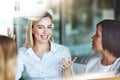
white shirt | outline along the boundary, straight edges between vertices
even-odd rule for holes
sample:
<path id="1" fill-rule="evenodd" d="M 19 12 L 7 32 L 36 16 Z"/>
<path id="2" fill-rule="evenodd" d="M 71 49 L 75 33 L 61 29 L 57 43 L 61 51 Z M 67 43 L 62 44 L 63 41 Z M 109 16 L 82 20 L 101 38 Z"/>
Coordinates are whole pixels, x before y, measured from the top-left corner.
<path id="1" fill-rule="evenodd" d="M 28 80 L 62 80 L 63 76 L 63 70 L 61 66 L 62 59 L 65 58 L 67 59 L 72 57 L 70 57 L 70 52 L 68 48 L 62 45 L 61 45 L 54 43 L 51 42 L 51 50 L 48 52 L 44 53 L 42 60 L 36 55 L 32 48 L 29 48 L 23 47 L 18 50 L 18 70 L 16 78 L 16 80 L 19 80 L 20 76 L 21 78 L 22 73 L 24 70 L 25 69 L 28 76 Z"/>
<path id="2" fill-rule="evenodd" d="M 103 73 L 114 72 L 115 73 L 118 69 L 120 65 L 120 58 L 117 58 L 113 64 L 106 66 L 105 66 L 101 64 L 102 56 L 100 56 L 95 58 L 94 58 L 89 61 L 86 67 L 86 73 Z"/>

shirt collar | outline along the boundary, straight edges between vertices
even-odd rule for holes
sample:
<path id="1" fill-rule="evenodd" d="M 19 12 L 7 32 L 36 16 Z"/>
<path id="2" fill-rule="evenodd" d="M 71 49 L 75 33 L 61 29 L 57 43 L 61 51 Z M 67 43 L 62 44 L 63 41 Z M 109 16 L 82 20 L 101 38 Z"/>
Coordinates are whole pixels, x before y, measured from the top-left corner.
<path id="1" fill-rule="evenodd" d="M 51 41 L 50 42 L 50 52 L 51 50 L 54 54 L 55 53 L 57 45 L 55 45 L 57 44 Z M 28 52 L 33 48 L 28 48 L 26 52 Z"/>
<path id="2" fill-rule="evenodd" d="M 56 50 L 56 44 L 55 43 L 51 41 L 50 44 L 50 46 L 51 50 L 49 51 L 52 51 L 54 54 Z"/>

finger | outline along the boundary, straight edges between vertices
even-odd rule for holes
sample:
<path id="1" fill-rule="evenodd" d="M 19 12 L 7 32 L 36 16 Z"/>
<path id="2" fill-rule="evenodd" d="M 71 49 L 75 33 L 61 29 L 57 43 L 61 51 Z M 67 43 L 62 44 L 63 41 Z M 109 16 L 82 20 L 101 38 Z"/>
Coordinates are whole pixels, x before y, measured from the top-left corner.
<path id="1" fill-rule="evenodd" d="M 64 57 L 63 59 L 63 64 L 66 65 L 67 65 L 67 61 Z"/>
<path id="2" fill-rule="evenodd" d="M 8 26 L 7 31 L 7 35 L 10 36 L 10 28 Z"/>
<path id="3" fill-rule="evenodd" d="M 68 61 L 68 63 L 71 63 L 71 58 L 69 56 Z"/>
<path id="4" fill-rule="evenodd" d="M 13 33 L 12 32 L 10 28 L 7 28 L 7 33 L 8 37 L 12 38 Z"/>
<path id="5" fill-rule="evenodd" d="M 65 58 L 64 60 L 63 58 L 61 67 L 64 69 L 66 69 L 67 65 L 65 62 Z"/>
<path id="6" fill-rule="evenodd" d="M 14 36 L 12 31 L 10 34 L 12 39 Z"/>
<path id="7" fill-rule="evenodd" d="M 15 35 L 13 35 L 13 39 L 15 39 Z"/>
<path id="8" fill-rule="evenodd" d="M 9 37 L 13 39 L 15 39 L 15 35 L 14 34 L 8 26 L 7 31 L 8 38 Z"/>
<path id="9" fill-rule="evenodd" d="M 77 57 L 75 57 L 72 61 L 71 63 L 73 64 L 77 59 Z"/>
<path id="10" fill-rule="evenodd" d="M 64 68 L 66 64 L 65 63 L 64 58 L 62 61 L 62 65 Z"/>
<path id="11" fill-rule="evenodd" d="M 64 64 L 60 65 L 63 69 L 65 69 L 63 65 Z"/>

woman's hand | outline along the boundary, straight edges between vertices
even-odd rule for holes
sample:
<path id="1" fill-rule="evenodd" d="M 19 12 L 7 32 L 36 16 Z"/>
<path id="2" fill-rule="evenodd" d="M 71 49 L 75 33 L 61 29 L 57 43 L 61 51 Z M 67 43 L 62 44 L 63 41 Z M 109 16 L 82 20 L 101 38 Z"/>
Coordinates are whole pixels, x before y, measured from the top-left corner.
<path id="1" fill-rule="evenodd" d="M 63 68 L 64 72 L 64 76 L 65 78 L 72 77 L 73 76 L 71 68 L 72 64 L 76 61 L 77 57 L 75 57 L 72 61 L 70 58 L 67 60 L 64 58 L 63 58 L 61 67 Z"/>
<path id="2" fill-rule="evenodd" d="M 67 61 L 65 58 L 63 58 L 61 67 L 65 70 L 63 71 L 70 69 L 71 69 L 72 64 L 76 61 L 77 57 L 76 57 L 72 60 L 70 60 L 70 57 Z"/>
<path id="3" fill-rule="evenodd" d="M 13 38 L 11 39 L 15 39 L 15 35 L 13 33 L 10 28 L 7 28 L 7 33 L 8 37 Z"/>

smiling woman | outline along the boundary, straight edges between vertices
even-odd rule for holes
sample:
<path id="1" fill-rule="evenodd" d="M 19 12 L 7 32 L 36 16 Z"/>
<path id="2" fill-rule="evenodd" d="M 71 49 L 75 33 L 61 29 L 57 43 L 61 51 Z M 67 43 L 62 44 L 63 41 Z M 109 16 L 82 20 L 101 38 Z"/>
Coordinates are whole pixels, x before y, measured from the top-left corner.
<path id="1" fill-rule="evenodd" d="M 42 80 L 40 79 L 49 80 L 61 80 L 64 76 L 67 77 L 72 75 L 72 71 L 70 66 L 74 63 L 75 59 L 72 61 L 71 62 L 71 58 L 70 54 L 69 49 L 65 46 L 58 44 L 53 41 L 52 32 L 52 17 L 49 13 L 45 11 L 46 12 L 41 13 L 40 16 L 36 17 L 37 18 L 30 19 L 30 24 L 28 28 L 27 27 L 26 38 L 25 46 L 20 48 L 18 51 L 18 71 L 16 79 L 17 80 L 21 77 L 23 71 L 26 70 L 26 73 L 29 80 Z M 71 74 L 66 74 L 69 72 Z M 66 65 L 67 63 L 67 66 L 63 66 Z"/>

